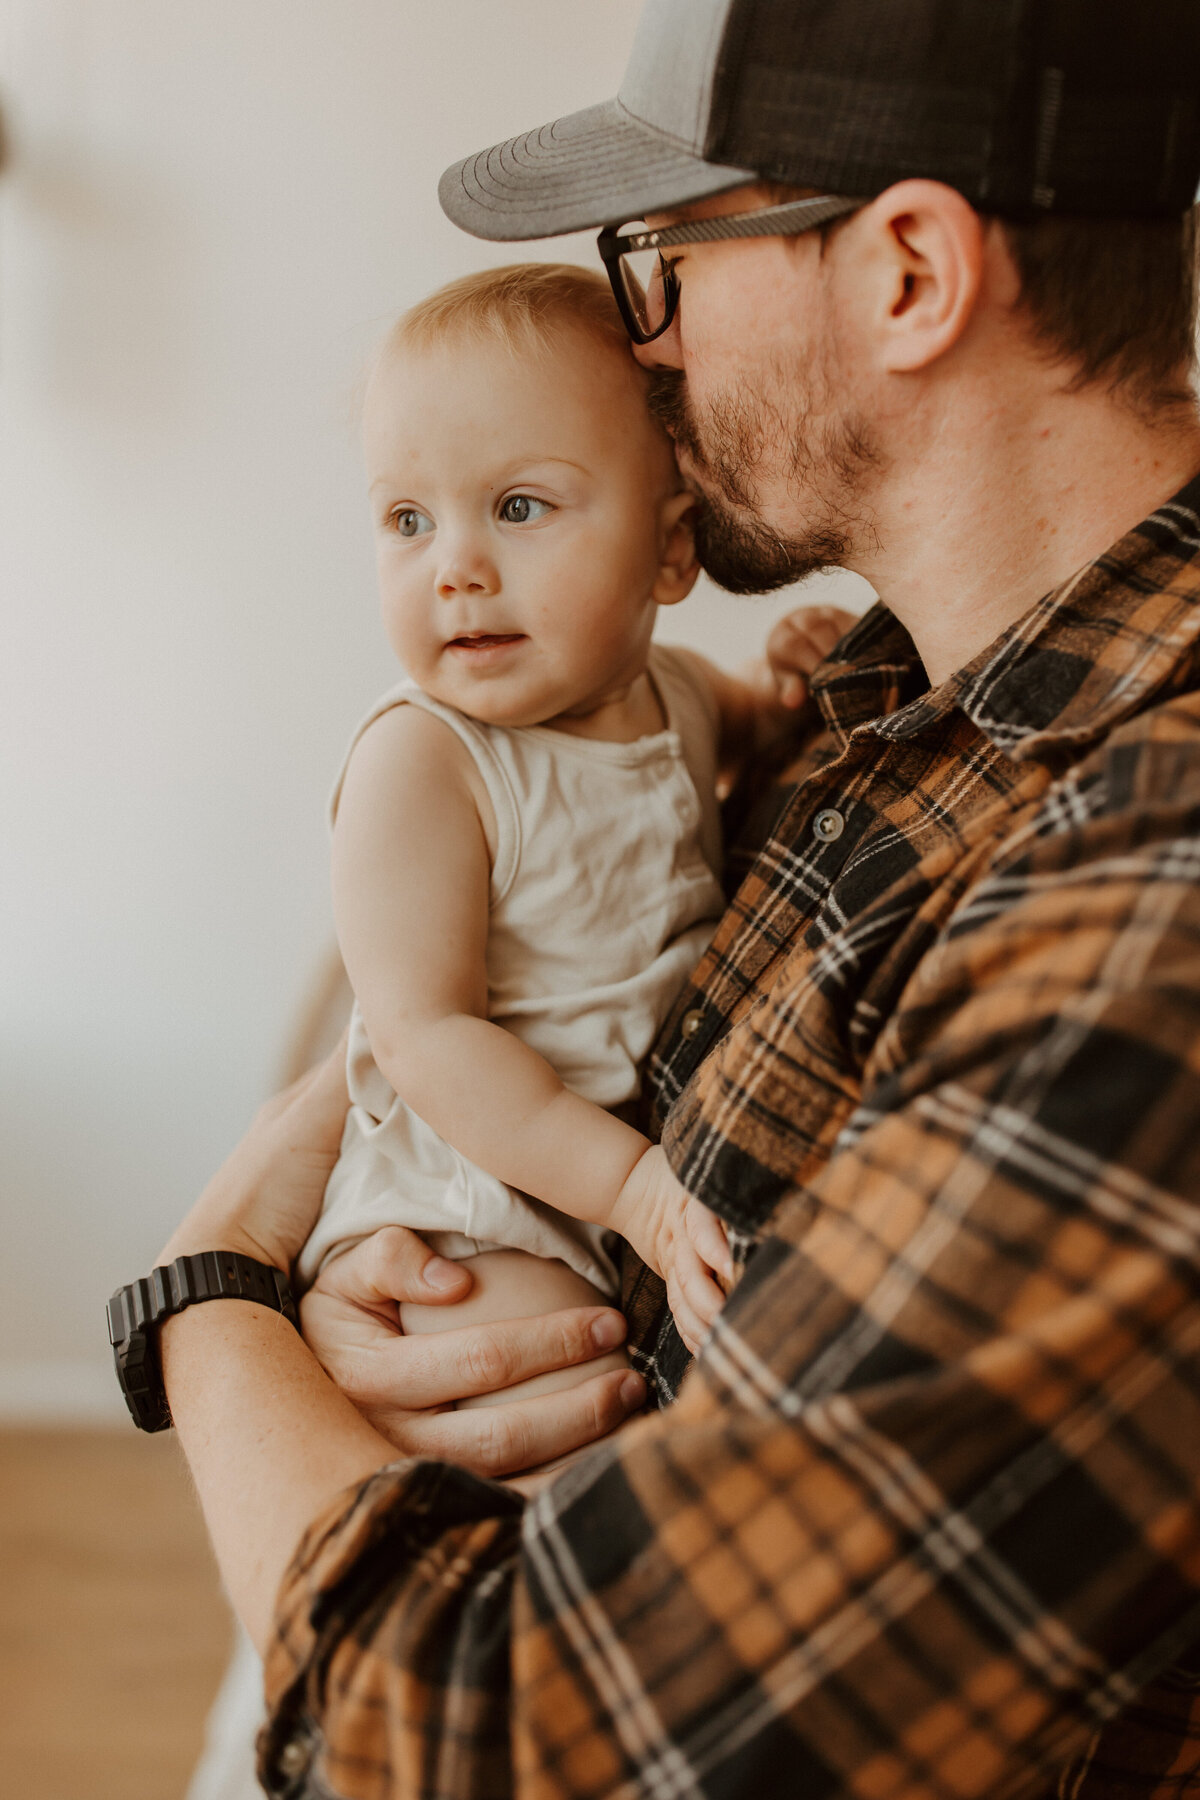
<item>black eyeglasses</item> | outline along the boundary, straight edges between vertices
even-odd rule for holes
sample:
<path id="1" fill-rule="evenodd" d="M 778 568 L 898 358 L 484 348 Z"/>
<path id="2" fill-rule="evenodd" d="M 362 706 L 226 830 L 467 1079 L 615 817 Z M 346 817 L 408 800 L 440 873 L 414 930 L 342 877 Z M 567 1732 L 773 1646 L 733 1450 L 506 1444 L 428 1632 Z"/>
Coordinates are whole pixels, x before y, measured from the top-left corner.
<path id="1" fill-rule="evenodd" d="M 599 234 L 598 245 L 624 323 L 634 344 L 650 343 L 669 328 L 679 307 L 680 289 L 673 262 L 662 253 L 671 247 L 725 239 L 799 235 L 866 205 L 863 199 L 824 195 L 760 209 L 753 212 L 707 218 L 655 229 L 646 228 L 624 235 L 609 227 Z"/>

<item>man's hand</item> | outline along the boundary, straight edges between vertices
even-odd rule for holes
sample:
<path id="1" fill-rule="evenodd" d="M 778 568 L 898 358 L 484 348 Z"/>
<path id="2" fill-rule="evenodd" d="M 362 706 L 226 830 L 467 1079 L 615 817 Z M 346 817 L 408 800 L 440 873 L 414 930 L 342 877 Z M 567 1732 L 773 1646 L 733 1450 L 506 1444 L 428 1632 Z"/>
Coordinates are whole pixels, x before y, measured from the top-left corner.
<path id="1" fill-rule="evenodd" d="M 733 1281 L 734 1268 L 724 1228 L 715 1215 L 687 1192 L 672 1174 L 661 1146 L 653 1146 L 639 1159 L 621 1191 L 610 1222 L 633 1247 L 646 1264 L 665 1279 L 668 1300 L 680 1336 L 691 1353 L 696 1354 L 724 1300 L 724 1292 Z"/>
<path id="2" fill-rule="evenodd" d="M 606 1435 L 643 1404 L 646 1387 L 630 1370 L 611 1371 L 564 1390 L 482 1409 L 452 1411 L 457 1399 L 496 1391 L 550 1370 L 585 1364 L 622 1343 L 626 1325 L 614 1309 L 582 1308 L 537 1317 L 414 1336 L 399 1332 L 399 1303 L 435 1304 L 462 1300 L 471 1286 L 469 1272 L 434 1255 L 420 1237 L 398 1226 L 377 1231 L 328 1265 L 300 1305 L 304 1338 L 331 1377 L 366 1419 L 403 1454 L 453 1461 L 481 1475 L 496 1478 L 541 1465 Z"/>

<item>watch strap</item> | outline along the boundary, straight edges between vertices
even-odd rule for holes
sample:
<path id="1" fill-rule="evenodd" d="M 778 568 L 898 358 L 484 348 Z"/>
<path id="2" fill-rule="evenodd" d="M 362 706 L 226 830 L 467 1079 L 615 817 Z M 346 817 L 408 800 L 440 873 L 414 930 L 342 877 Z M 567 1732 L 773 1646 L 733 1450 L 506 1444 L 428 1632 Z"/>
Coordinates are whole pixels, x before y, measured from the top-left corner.
<path id="1" fill-rule="evenodd" d="M 179 1257 L 170 1264 L 156 1267 L 150 1274 L 114 1292 L 107 1305 L 108 1331 L 118 1378 L 134 1423 L 147 1432 L 168 1429 L 172 1423 L 163 1383 L 157 1348 L 157 1328 L 164 1320 L 206 1300 L 235 1298 L 252 1301 L 278 1312 L 298 1328 L 297 1308 L 288 1279 L 278 1268 L 232 1251 L 208 1251 Z"/>

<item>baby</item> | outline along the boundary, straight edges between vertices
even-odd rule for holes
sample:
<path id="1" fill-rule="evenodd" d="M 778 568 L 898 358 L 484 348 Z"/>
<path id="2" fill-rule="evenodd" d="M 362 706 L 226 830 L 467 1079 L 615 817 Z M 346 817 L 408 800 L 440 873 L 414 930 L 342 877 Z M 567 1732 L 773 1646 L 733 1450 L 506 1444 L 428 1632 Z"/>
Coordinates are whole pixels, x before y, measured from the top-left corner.
<path id="1" fill-rule="evenodd" d="M 461 1305 L 400 1309 L 407 1333 L 611 1300 L 617 1289 L 611 1234 L 619 1232 L 664 1279 L 680 1334 L 694 1351 L 710 1325 L 733 1271 L 722 1226 L 674 1180 L 663 1154 L 631 1124 L 641 1062 L 723 910 L 716 780 L 781 719 L 780 705 L 690 652 L 651 644 L 658 609 L 685 599 L 698 574 L 689 523 L 693 499 L 682 486 L 669 440 L 647 411 L 644 381 L 603 277 L 566 265 L 525 265 L 465 277 L 409 311 L 390 333 L 370 383 L 365 410 L 366 450 L 385 628 L 408 677 L 378 702 L 356 734 L 334 796 L 334 904 L 339 940 L 356 997 L 347 1059 L 352 1107 L 322 1215 L 299 1261 L 301 1281 L 366 1234 L 395 1223 L 419 1230 L 439 1253 L 470 1264 L 475 1288 Z M 526 1392 L 592 1377 L 604 1361 L 523 1384 Z"/>

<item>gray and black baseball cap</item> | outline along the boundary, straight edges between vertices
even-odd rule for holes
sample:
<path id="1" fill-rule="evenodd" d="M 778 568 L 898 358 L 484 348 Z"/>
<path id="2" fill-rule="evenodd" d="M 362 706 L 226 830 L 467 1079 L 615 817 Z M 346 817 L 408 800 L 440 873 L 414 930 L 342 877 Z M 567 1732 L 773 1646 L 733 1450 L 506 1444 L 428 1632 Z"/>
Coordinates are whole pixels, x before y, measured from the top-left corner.
<path id="1" fill-rule="evenodd" d="M 1200 175 L 1200 0 L 647 0 L 618 97 L 484 150 L 446 170 L 439 188 L 440 204 L 453 222 L 480 238 L 514 241 L 627 222 L 762 178 L 846 195 L 871 196 L 904 177 L 927 177 L 952 185 L 980 210 L 1018 218 L 1053 213 L 1116 217 L 1178 215 L 1193 203 Z"/>

